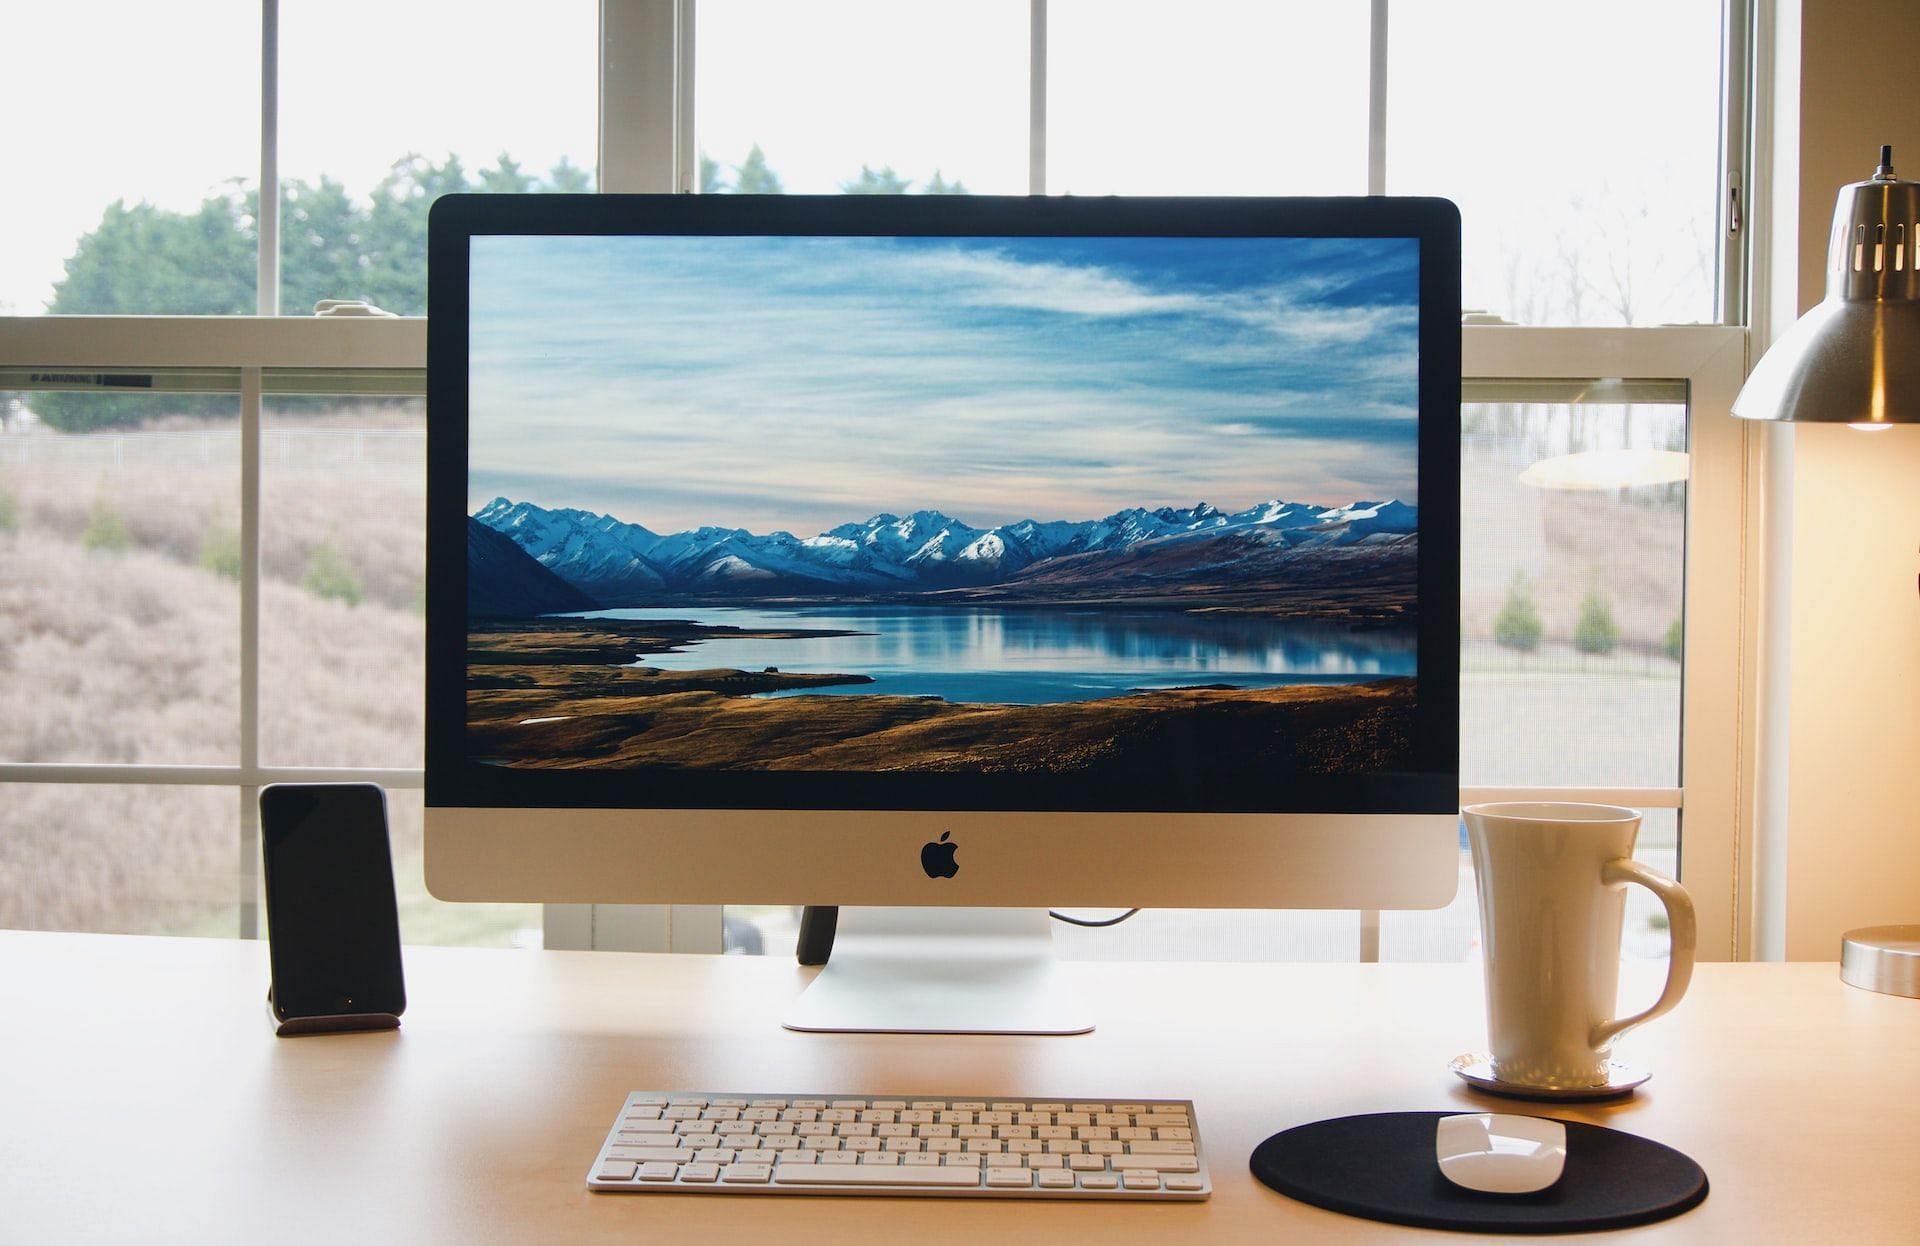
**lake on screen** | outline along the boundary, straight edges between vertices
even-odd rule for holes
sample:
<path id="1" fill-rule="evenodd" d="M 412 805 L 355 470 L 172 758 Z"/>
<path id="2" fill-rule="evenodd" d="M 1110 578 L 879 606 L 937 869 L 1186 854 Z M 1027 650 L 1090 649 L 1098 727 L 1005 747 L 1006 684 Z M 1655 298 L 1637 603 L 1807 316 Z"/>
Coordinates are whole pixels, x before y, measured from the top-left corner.
<path id="1" fill-rule="evenodd" d="M 729 669 L 868 675 L 874 682 L 763 695 L 831 694 L 936 696 L 949 701 L 1039 704 L 1098 699 L 1135 691 L 1207 684 L 1252 688 L 1305 684 L 1336 684 L 1415 674 L 1416 656 L 1412 634 L 1401 632 L 1355 634 L 1323 624 L 1237 615 L 1145 611 L 881 605 L 784 608 L 689 607 L 601 610 L 574 616 L 636 620 L 684 620 L 749 629 L 831 629 L 854 634 L 797 639 L 717 638 L 687 645 L 680 653 L 647 654 L 639 664 L 672 670 Z"/>

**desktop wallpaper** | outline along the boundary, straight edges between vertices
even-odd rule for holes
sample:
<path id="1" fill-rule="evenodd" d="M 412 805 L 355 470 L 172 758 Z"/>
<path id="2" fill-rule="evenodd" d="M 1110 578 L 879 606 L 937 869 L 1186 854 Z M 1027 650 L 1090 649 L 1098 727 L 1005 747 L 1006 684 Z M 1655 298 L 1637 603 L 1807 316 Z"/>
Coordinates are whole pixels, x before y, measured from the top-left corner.
<path id="1" fill-rule="evenodd" d="M 484 237 L 472 240 L 470 291 L 467 751 L 476 760 L 514 767 L 1135 776 L 1168 766 L 1231 773 L 1354 774 L 1396 769 L 1409 751 L 1416 682 L 1418 242 L 1400 238 Z"/>

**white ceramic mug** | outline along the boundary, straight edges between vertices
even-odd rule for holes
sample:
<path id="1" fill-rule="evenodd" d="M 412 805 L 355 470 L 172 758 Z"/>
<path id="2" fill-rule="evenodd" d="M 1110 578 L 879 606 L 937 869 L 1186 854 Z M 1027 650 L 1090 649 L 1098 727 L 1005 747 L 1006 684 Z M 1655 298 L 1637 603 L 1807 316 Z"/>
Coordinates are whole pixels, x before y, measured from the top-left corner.
<path id="1" fill-rule="evenodd" d="M 1473 805 L 1464 810 L 1478 888 L 1492 1069 L 1496 1079 L 1516 1086 L 1561 1089 L 1606 1085 L 1612 1041 L 1623 1032 L 1673 1009 L 1691 981 L 1696 941 L 1696 919 L 1692 900 L 1677 881 L 1631 858 L 1641 818 L 1636 810 L 1598 804 L 1520 802 Z M 1627 883 L 1638 883 L 1652 890 L 1666 908 L 1672 951 L 1665 987 L 1651 1008 L 1629 1017 L 1615 1018 L 1625 897 Z"/>

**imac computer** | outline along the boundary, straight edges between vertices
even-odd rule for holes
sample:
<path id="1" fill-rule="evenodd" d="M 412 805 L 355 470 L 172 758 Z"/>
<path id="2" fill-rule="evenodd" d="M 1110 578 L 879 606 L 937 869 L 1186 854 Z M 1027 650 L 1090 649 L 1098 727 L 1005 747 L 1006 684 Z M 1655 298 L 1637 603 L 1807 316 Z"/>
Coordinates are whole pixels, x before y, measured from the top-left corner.
<path id="1" fill-rule="evenodd" d="M 1451 204 L 1424 198 L 1309 199 L 451 195 L 434 205 L 430 228 L 426 873 L 432 893 L 450 900 L 847 906 L 834 955 L 790 1022 L 798 1028 L 1085 1030 L 1030 941 L 1006 933 L 947 936 L 979 910 L 1045 929 L 1048 906 L 1412 908 L 1446 904 L 1457 884 L 1459 223 Z"/>

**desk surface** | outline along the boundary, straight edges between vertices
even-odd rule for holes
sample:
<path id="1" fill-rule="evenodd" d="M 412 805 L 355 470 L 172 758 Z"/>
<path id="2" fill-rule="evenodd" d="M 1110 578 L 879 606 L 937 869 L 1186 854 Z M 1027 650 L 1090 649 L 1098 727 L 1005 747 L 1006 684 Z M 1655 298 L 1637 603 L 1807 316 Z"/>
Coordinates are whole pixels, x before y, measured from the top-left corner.
<path id="1" fill-rule="evenodd" d="M 1447 1060 L 1484 1040 L 1479 973 L 1474 965 L 1068 965 L 1102 1018 L 1094 1035 L 1070 1038 L 823 1036 L 782 1031 L 777 1017 L 810 973 L 783 961 L 736 957 L 407 949 L 410 1010 L 400 1032 L 275 1039 L 265 1018 L 266 948 L 258 943 L 0 932 L 0 1241 L 651 1241 L 705 1228 L 735 1237 L 775 1223 L 784 1239 L 837 1243 L 903 1233 L 922 1243 L 987 1233 L 1010 1240 L 1074 1240 L 1097 1231 L 1122 1240 L 1374 1241 L 1398 1231 L 1297 1204 L 1256 1184 L 1243 1160 L 1268 1133 L 1316 1118 L 1388 1109 L 1499 1110 L 1511 1103 L 1472 1093 L 1446 1072 Z M 1645 1134 L 1694 1156 L 1713 1182 L 1706 1204 L 1678 1220 L 1594 1241 L 1915 1243 L 1920 1172 L 1920 1002 L 1846 988 L 1831 964 L 1702 964 L 1680 1009 L 1623 1041 L 1622 1054 L 1649 1064 L 1654 1080 L 1625 1104 L 1565 1107 L 1556 1114 Z M 940 1200 L 589 1195 L 583 1176 L 625 1091 L 637 1087 L 1195 1099 L 1217 1191 L 1208 1203 L 1155 1206 Z M 1630 974 L 1623 997 L 1651 996 L 1658 983 Z"/>

